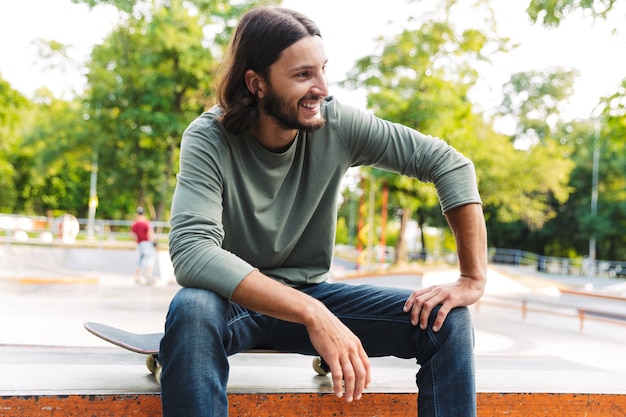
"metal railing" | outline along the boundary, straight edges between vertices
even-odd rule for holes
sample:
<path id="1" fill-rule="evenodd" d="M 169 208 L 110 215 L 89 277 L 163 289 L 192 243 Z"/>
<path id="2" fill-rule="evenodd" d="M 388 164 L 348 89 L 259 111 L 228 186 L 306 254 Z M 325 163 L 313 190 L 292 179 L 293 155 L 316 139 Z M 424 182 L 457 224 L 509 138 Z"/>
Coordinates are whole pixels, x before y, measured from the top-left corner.
<path id="1" fill-rule="evenodd" d="M 536 254 L 522 250 L 510 249 L 492 248 L 489 252 L 489 261 L 495 264 L 504 264 L 518 266 L 528 266 L 534 268 L 539 272 L 567 275 L 589 275 L 615 277 L 626 277 L 626 262 L 619 261 L 599 260 L 592 261 L 587 258 L 573 258 L 546 256 Z"/>
<path id="2" fill-rule="evenodd" d="M 91 230 L 87 219 L 78 219 L 67 215 L 58 217 L 28 216 L 0 213 L 0 238 L 7 244 L 40 244 L 51 245 L 68 243 L 68 235 L 70 243 L 121 245 L 134 243 L 130 230 L 133 220 L 114 220 L 96 219 Z M 533 267 L 539 272 L 567 275 L 591 275 L 626 278 L 626 262 L 603 260 L 591 261 L 585 258 L 572 258 L 544 256 L 521 250 L 513 249 L 491 248 L 489 252 L 489 259 L 491 263 Z M 166 242 L 169 231 L 169 222 L 152 221 L 159 242 Z M 448 254 L 443 260 L 449 263 L 457 261 L 453 254 Z M 412 260 L 427 260 L 419 259 L 411 257 Z M 429 253 L 422 256 L 428 257 Z"/>
<path id="3" fill-rule="evenodd" d="M 93 224 L 93 230 L 89 229 L 88 220 L 68 215 L 58 217 L 28 216 L 0 213 L 0 238 L 7 244 L 45 244 L 49 245 L 81 242 L 86 244 L 93 243 L 100 243 L 121 244 L 133 242 L 130 229 L 134 220 L 113 220 L 97 219 Z M 169 232 L 169 222 L 152 221 L 158 241 L 165 241 Z"/>

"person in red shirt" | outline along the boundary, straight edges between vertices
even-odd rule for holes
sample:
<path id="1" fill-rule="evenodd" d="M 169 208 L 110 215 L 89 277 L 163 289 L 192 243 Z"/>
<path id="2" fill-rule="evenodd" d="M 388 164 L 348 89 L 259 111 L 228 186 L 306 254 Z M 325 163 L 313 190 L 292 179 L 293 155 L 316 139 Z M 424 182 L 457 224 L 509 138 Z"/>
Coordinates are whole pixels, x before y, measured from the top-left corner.
<path id="1" fill-rule="evenodd" d="M 154 280 L 153 274 L 156 255 L 154 232 L 150 223 L 145 216 L 143 207 L 138 207 L 137 211 L 137 215 L 135 220 L 131 227 L 131 231 L 133 234 L 137 243 L 138 259 L 135 270 L 135 284 L 140 285 L 144 283 L 148 285 L 152 284 Z M 142 271 L 145 274 L 142 281 Z"/>

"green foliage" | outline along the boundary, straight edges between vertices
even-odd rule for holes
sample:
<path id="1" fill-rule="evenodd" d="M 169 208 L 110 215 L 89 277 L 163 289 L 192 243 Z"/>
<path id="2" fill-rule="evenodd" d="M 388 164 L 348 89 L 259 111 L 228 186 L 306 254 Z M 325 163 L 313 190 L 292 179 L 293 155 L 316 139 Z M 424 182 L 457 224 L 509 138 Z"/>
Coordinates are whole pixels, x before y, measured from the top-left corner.
<path id="1" fill-rule="evenodd" d="M 171 7 L 155 8 L 150 15 L 130 20 L 115 30 L 103 43 L 94 48 L 87 76 L 89 84 L 86 100 L 89 122 L 94 124 L 98 131 L 93 144 L 99 160 L 99 190 L 102 214 L 115 217 L 120 212 L 131 212 L 136 205 L 154 207 L 158 218 L 164 213 L 173 184 L 173 172 L 179 138 L 187 123 L 204 109 L 203 96 L 208 91 L 215 62 L 211 54 L 203 46 L 202 27 L 197 16 L 191 16 L 188 10 L 172 3 Z M 120 195 L 118 185 L 123 183 L 126 193 Z"/>
<path id="2" fill-rule="evenodd" d="M 494 132 L 473 109 L 468 93 L 477 80 L 476 62 L 489 60 L 490 54 L 500 51 L 508 51 L 509 41 L 496 36 L 490 37 L 480 30 L 469 28 L 459 30 L 448 20 L 431 20 L 424 21 L 417 29 L 406 29 L 382 45 L 380 54 L 365 57 L 359 60 L 345 85 L 366 87 L 368 91 L 368 104 L 379 116 L 443 138 L 473 160 L 477 170 L 483 201 L 493 217 L 505 222 L 520 219 L 537 229 L 554 214 L 543 195 L 555 195 L 561 200 L 567 196 L 563 184 L 567 182 L 567 164 L 558 158 L 558 147 L 548 143 L 529 152 L 517 151 L 509 139 Z M 390 202 L 405 214 L 415 213 L 420 224 L 443 225 L 433 186 L 405 178 L 373 171 L 378 181 L 387 180 L 390 185 Z M 545 182 L 536 183 L 537 175 L 547 172 L 547 165 L 559 171 Z"/>
<path id="3" fill-rule="evenodd" d="M 79 100 L 67 101 L 54 98 L 50 92 L 44 89 L 39 91 L 35 97 L 32 118 L 34 122 L 25 133 L 22 139 L 20 149 L 16 156 L 18 171 L 16 178 L 16 185 L 19 191 L 16 201 L 17 207 L 22 207 L 24 211 L 35 214 L 44 214 L 50 210 L 60 210 L 78 215 L 86 214 L 88 195 L 91 147 L 90 140 L 92 136 L 82 117 L 82 104 Z"/>
<path id="4" fill-rule="evenodd" d="M 477 162 L 477 171 L 482 172 L 488 170 L 480 182 L 481 190 L 488 215 L 488 219 L 493 223 L 511 223 L 519 220 L 531 230 L 541 229 L 546 221 L 556 216 L 557 210 L 553 203 L 563 203 L 569 197 L 568 186 L 569 174 L 573 166 L 572 162 L 565 157 L 559 145 L 553 141 L 549 141 L 541 145 L 534 146 L 527 151 L 521 150 L 515 150 L 502 143 L 500 148 L 492 148 L 495 153 L 494 158 L 487 167 L 486 160 L 482 160 L 485 164 L 481 166 L 481 161 Z"/>
<path id="5" fill-rule="evenodd" d="M 16 208 L 15 200 L 17 195 L 17 190 L 15 180 L 18 173 L 16 165 L 16 153 L 19 149 L 19 136 L 21 132 L 21 125 L 24 113 L 29 108 L 29 101 L 17 91 L 12 88 L 9 83 L 0 76 L 0 191 L 0 211 L 9 212 Z"/>
<path id="6" fill-rule="evenodd" d="M 581 9 L 595 17 L 602 18 L 606 17 L 616 4 L 616 0 L 531 0 L 527 9 L 527 12 L 533 22 L 539 22 L 548 27 L 558 27 L 564 18 L 575 11 Z"/>
<path id="7" fill-rule="evenodd" d="M 368 91 L 368 104 L 379 116 L 442 138 L 473 160 L 476 168 L 484 207 L 491 233 L 495 229 L 493 243 L 503 236 L 497 231 L 519 223 L 526 232 L 539 230 L 558 214 L 558 206 L 568 200 L 570 190 L 568 182 L 573 165 L 567 152 L 554 137 L 553 130 L 559 119 L 561 103 L 571 95 L 575 71 L 559 71 L 516 74 L 506 86 L 502 112 L 518 121 L 518 129 L 512 138 L 496 133 L 473 108 L 468 93 L 478 80 L 477 62 L 488 62 L 493 53 L 506 52 L 512 47 L 509 40 L 480 29 L 455 27 L 450 16 L 459 2 L 449 1 L 443 19 L 437 20 L 431 16 L 415 29 L 404 29 L 396 36 L 381 44 L 380 53 L 362 58 L 351 73 L 345 85 L 365 87 Z M 445 224 L 441 216 L 433 187 L 406 178 L 373 171 L 378 182 L 385 180 L 390 184 L 390 203 L 394 210 L 416 217 L 420 225 L 427 224 L 440 227 Z M 529 144 L 523 150 L 513 146 L 532 133 L 540 139 Z"/>
<path id="8" fill-rule="evenodd" d="M 113 6 L 117 9 L 124 12 L 131 13 L 137 4 L 144 2 L 140 0 L 72 0 L 72 2 L 78 4 L 83 3 L 93 7 L 104 4 Z"/>
<path id="9" fill-rule="evenodd" d="M 568 187 L 568 200 L 559 202 L 552 197 L 549 201 L 556 215 L 541 228 L 533 231 L 519 221 L 498 225 L 495 232 L 490 231 L 495 246 L 519 248 L 552 256 L 582 256 L 588 254 L 590 236 L 594 236 L 596 240 L 598 259 L 611 259 L 622 260 L 626 259 L 626 243 L 624 237 L 626 233 L 626 192 L 625 130 L 626 122 L 624 111 L 620 104 L 623 100 L 623 91 L 619 91 L 604 100 L 605 112 L 599 120 L 564 122 L 560 123 L 553 135 L 560 139 L 561 150 L 566 153 L 574 166 L 569 176 Z M 592 215 L 591 210 L 593 155 L 596 145 L 599 150 L 599 175 L 597 213 Z"/>
<path id="10" fill-rule="evenodd" d="M 349 239 L 349 226 L 347 222 L 345 217 L 338 217 L 337 221 L 337 225 L 335 242 L 338 244 L 350 244 Z"/>
<path id="11" fill-rule="evenodd" d="M 85 102 L 90 123 L 94 124 L 97 131 L 92 144 L 99 161 L 98 191 L 100 203 L 99 214 L 109 217 L 116 218 L 133 211 L 136 204 L 148 207 L 154 218 L 166 218 L 174 183 L 181 134 L 190 121 L 212 104 L 214 78 L 225 41 L 221 34 L 230 33 L 238 15 L 256 2 L 240 2 L 236 8 L 226 1 L 194 1 L 173 0 L 168 2 L 112 2 L 128 15 L 121 24 L 103 43 L 94 48 L 87 72 L 89 88 Z M 209 29 L 216 34 L 214 39 L 206 40 L 203 32 Z M 120 194 L 119 185 L 124 183 L 124 192 Z"/>
<path id="12" fill-rule="evenodd" d="M 496 183 L 501 187 L 497 204 L 499 209 L 495 217 L 499 222 L 514 222 L 519 219 L 531 230 L 538 230 L 548 221 L 557 215 L 558 206 L 568 199 L 570 192 L 568 185 L 569 177 L 574 165 L 568 152 L 555 137 L 560 120 L 560 108 L 563 102 L 571 96 L 576 72 L 557 69 L 546 71 L 535 71 L 513 74 L 510 80 L 504 87 L 504 96 L 501 108 L 501 115 L 512 117 L 517 121 L 517 126 L 511 140 L 517 147 L 513 153 L 503 154 L 510 159 L 502 161 L 507 168 L 505 177 Z"/>
<path id="13" fill-rule="evenodd" d="M 139 203 L 148 208 L 153 219 L 166 219 L 178 164 L 178 149 L 181 135 L 187 124 L 212 104 L 213 82 L 222 52 L 240 15 L 257 4 L 276 4 L 271 0 L 264 1 L 186 0 L 157 1 L 145 0 L 73 0 L 93 7 L 112 6 L 120 11 L 119 24 L 100 45 L 95 46 L 85 71 L 88 85 L 84 95 L 68 101 L 59 100 L 47 91 L 38 92 L 31 103 L 0 79 L 0 210 L 43 214 L 48 211 L 70 212 L 83 218 L 87 213 L 90 175 L 98 168 L 98 216 L 115 219 L 127 217 Z M 47 68 L 64 68 L 81 65 L 69 59 L 68 46 L 53 40 L 38 40 L 40 62 Z M 91 166 L 95 156 L 98 166 Z"/>
<path id="14" fill-rule="evenodd" d="M 599 171 L 600 184 L 599 188 L 598 215 L 594 220 L 594 224 L 598 223 L 599 229 L 596 234 L 602 238 L 599 245 L 599 250 L 609 259 L 626 259 L 626 78 L 614 94 L 602 100 L 603 111 L 602 117 L 605 122 L 599 133 L 600 156 Z"/>
<path id="15" fill-rule="evenodd" d="M 528 140 L 532 142 L 541 141 L 548 137 L 558 121 L 562 104 L 575 92 L 573 87 L 575 79 L 580 73 L 576 70 L 569 70 L 557 68 L 540 71 L 531 71 L 513 74 L 510 79 L 503 87 L 503 98 L 499 113 L 503 115 L 513 116 L 518 122 L 514 138 Z"/>

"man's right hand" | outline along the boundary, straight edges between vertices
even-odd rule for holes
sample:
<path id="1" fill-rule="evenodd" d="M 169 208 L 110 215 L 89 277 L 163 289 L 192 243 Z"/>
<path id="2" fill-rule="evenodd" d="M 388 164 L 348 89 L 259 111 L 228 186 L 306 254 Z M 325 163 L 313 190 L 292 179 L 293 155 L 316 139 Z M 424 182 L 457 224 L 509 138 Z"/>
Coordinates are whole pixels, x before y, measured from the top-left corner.
<path id="1" fill-rule="evenodd" d="M 338 319 L 324 307 L 325 313 L 318 317 L 312 325 L 307 326 L 310 339 L 314 347 L 330 368 L 332 376 L 334 392 L 339 398 L 343 397 L 345 391 L 345 401 L 349 402 L 360 399 L 364 390 L 369 384 L 371 379 L 369 358 L 363 348 L 360 340 Z"/>
<path id="2" fill-rule="evenodd" d="M 280 319 L 302 324 L 306 327 L 312 344 L 318 354 L 323 358 L 330 368 L 335 394 L 339 397 L 344 397 L 347 402 L 360 399 L 371 378 L 369 359 L 358 337 L 333 314 L 323 303 L 296 289 L 289 287 L 270 278 L 257 271 L 253 271 L 243 279 L 232 295 L 232 301 L 244 307 Z"/>

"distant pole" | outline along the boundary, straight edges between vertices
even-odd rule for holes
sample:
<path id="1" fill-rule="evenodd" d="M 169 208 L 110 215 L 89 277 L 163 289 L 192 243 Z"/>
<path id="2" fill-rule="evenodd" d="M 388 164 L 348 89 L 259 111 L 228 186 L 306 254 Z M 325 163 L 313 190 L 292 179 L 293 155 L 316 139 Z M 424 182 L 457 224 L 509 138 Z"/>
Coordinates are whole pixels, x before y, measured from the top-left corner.
<path id="1" fill-rule="evenodd" d="M 98 205 L 97 190 L 98 160 L 98 155 L 97 151 L 94 151 L 93 156 L 91 173 L 90 182 L 90 190 L 88 208 L 89 208 L 88 213 L 87 236 L 89 240 L 94 240 L 94 233 L 95 219 L 96 209 Z"/>
<path id="2" fill-rule="evenodd" d="M 382 198 L 381 219 L 380 247 L 379 263 L 383 265 L 386 261 L 386 232 L 388 212 L 388 193 L 389 195 L 388 187 L 388 183 L 384 179 L 383 184 Z"/>
<path id="3" fill-rule="evenodd" d="M 355 221 L 356 215 L 358 202 L 354 195 L 350 195 L 349 209 L 348 232 L 348 241 L 349 245 L 355 245 L 355 239 L 356 219 Z"/>
<path id="4" fill-rule="evenodd" d="M 358 220 L 357 237 L 357 263 L 356 267 L 359 271 L 363 265 L 363 244 L 366 240 L 362 235 L 365 224 L 365 215 L 364 211 L 365 205 L 365 199 L 364 192 L 361 192 L 359 200 Z M 360 182 L 362 188 L 364 185 L 364 179 L 361 176 Z"/>
<path id="5" fill-rule="evenodd" d="M 599 141 L 600 127 L 597 121 L 594 128 L 594 147 L 593 154 L 592 177 L 591 205 L 591 209 L 590 211 L 592 223 L 595 223 L 597 214 L 598 199 L 599 155 L 600 151 L 599 146 Z M 596 256 L 595 224 L 591 227 L 591 233 L 589 241 L 589 262 L 590 274 L 593 275 L 595 270 Z"/>
<path id="6" fill-rule="evenodd" d="M 375 262 L 375 258 L 374 235 L 375 229 L 374 225 L 375 217 L 374 219 L 375 211 L 375 179 L 373 175 L 370 175 L 370 184 L 368 216 L 368 220 L 370 227 L 367 240 L 368 259 L 368 263 L 371 267 Z"/>

